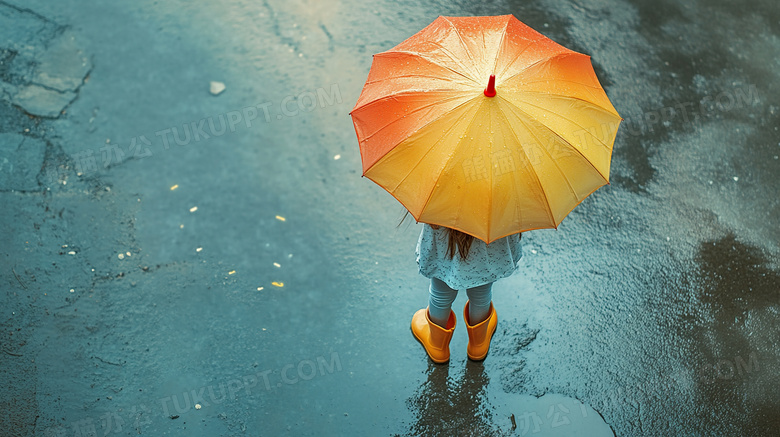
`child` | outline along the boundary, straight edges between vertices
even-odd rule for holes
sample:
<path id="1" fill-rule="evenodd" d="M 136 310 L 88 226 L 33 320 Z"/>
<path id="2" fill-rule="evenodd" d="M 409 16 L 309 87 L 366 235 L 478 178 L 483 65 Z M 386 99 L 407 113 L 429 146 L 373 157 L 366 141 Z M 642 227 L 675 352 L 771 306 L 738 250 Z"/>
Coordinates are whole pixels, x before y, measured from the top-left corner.
<path id="1" fill-rule="evenodd" d="M 455 313 L 450 309 L 459 289 L 465 289 L 469 299 L 465 305 L 463 315 L 469 338 L 467 354 L 471 360 L 483 360 L 487 355 L 492 337 L 497 325 L 497 317 L 492 302 L 492 285 L 496 280 L 511 275 L 516 269 L 522 254 L 520 242 L 521 234 L 513 234 L 488 244 L 467 234 L 446 227 L 424 224 L 416 248 L 417 261 L 420 273 L 431 280 L 428 307 L 418 310 L 412 318 L 411 328 L 414 335 L 422 344 L 430 358 L 436 363 L 446 363 L 450 357 L 449 346 L 456 323 Z"/>

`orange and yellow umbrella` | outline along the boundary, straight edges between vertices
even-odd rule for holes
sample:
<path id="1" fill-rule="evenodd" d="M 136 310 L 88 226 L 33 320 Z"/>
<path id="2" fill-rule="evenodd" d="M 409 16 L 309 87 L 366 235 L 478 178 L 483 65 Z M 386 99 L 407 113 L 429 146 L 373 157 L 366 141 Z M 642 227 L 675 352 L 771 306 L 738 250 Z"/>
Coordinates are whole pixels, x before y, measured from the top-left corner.
<path id="1" fill-rule="evenodd" d="M 612 148 L 621 118 L 608 99 L 593 70 L 589 56 L 564 48 L 510 15 L 487 17 L 439 17 L 430 25 L 392 49 L 375 55 L 365 86 L 351 114 L 359 142 L 364 175 L 392 194 L 418 221 L 453 228 L 489 242 L 514 233 L 557 226 L 570 211 L 595 190 L 608 183 Z"/>

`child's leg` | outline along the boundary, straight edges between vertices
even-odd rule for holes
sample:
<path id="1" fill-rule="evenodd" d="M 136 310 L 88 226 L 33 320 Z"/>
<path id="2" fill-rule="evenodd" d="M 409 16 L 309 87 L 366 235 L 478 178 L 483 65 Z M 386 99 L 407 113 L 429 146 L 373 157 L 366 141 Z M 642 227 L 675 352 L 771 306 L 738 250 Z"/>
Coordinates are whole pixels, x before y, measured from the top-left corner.
<path id="1" fill-rule="evenodd" d="M 431 321 L 440 326 L 445 328 L 449 317 L 452 305 L 457 295 L 458 291 L 451 288 L 444 282 L 436 278 L 431 278 L 429 301 L 428 309 Z"/>
<path id="2" fill-rule="evenodd" d="M 482 285 L 467 289 L 467 293 L 469 300 L 469 321 L 471 325 L 475 325 L 483 321 L 488 318 L 492 296 L 492 283 Z"/>

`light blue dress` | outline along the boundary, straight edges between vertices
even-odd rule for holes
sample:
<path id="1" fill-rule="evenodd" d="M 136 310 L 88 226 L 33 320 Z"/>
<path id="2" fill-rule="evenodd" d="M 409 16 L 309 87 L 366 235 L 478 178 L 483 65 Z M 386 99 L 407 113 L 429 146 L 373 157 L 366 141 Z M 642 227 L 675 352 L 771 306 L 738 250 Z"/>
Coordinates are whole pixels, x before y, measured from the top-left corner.
<path id="1" fill-rule="evenodd" d="M 456 249 L 455 256 L 451 259 L 447 256 L 448 248 L 448 230 L 444 226 L 434 230 L 429 224 L 424 224 L 416 248 L 416 258 L 420 273 L 427 278 L 437 277 L 455 290 L 461 290 L 485 284 L 511 275 L 517 268 L 517 263 L 522 258 L 521 238 L 520 234 L 514 234 L 495 241 L 488 245 L 484 242 L 475 238 L 472 243 L 466 261 L 462 260 Z"/>

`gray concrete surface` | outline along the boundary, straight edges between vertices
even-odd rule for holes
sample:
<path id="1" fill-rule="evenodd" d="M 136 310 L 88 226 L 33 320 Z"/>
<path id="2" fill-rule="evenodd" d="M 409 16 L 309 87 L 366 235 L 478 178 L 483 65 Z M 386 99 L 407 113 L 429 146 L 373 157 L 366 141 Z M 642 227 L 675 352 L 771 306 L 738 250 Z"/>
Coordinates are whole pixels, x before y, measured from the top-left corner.
<path id="1" fill-rule="evenodd" d="M 598 1 L 398 2 L 228 1 L 113 2 L 0 0 L 0 339 L 0 436 L 191 435 L 321 435 L 780 436 L 780 253 L 779 10 L 774 1 Z M 349 112 L 362 88 L 374 53 L 388 49 L 442 15 L 496 15 L 509 13 L 569 48 L 590 54 L 606 91 L 625 120 L 616 139 L 610 184 L 587 199 L 555 230 L 528 232 L 519 271 L 493 287 L 499 325 L 489 357 L 481 364 L 466 360 L 466 330 L 455 330 L 450 366 L 432 365 L 409 331 L 411 314 L 426 303 L 426 280 L 415 271 L 414 251 L 419 225 L 396 225 L 403 209 L 386 193 L 363 177 Z M 223 81 L 228 88 L 216 97 L 209 92 L 210 81 Z"/>

